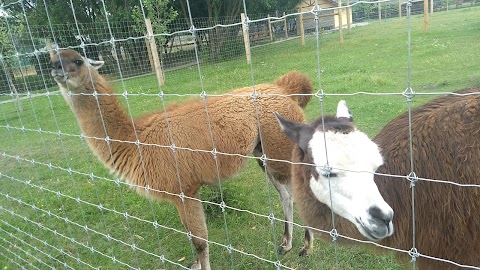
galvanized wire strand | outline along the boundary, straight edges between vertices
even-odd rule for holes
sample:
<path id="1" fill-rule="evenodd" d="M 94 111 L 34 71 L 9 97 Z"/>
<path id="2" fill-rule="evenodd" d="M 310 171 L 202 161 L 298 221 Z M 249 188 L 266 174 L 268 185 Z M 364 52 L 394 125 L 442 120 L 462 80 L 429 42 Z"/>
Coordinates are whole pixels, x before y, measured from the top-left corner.
<path id="1" fill-rule="evenodd" d="M 2 245 L 0 245 L 1 248 L 7 251 L 10 255 L 10 256 L 8 256 L 2 252 L 0 250 L 0 256 L 4 257 L 7 260 L 11 263 L 17 266 L 19 270 L 20 269 L 27 270 L 27 268 L 19 263 L 11 257 L 11 256 L 15 257 L 19 260 L 24 262 L 25 264 L 29 264 L 30 267 L 37 269 L 39 269 L 39 268 L 35 266 L 30 262 L 26 261 L 25 259 L 21 257 L 17 254 L 11 251 Z"/>
<path id="2" fill-rule="evenodd" d="M 1 231 L 7 234 L 12 238 L 20 242 L 24 245 L 29 247 L 42 254 L 46 256 L 50 259 L 58 262 L 65 268 L 74 270 L 75 268 L 69 265 L 68 263 L 59 261 L 59 260 L 53 257 L 49 254 L 43 251 L 22 239 L 16 236 L 12 233 L 7 231 L 0 227 L 0 231 Z M 23 252 L 36 260 L 42 264 L 52 269 L 56 268 L 47 264 L 42 260 L 32 255 L 20 248 L 17 244 L 10 242 L 4 238 L 2 240 L 10 245 L 16 247 L 14 248 Z M 1 222 L 6 226 L 12 229 L 16 229 L 16 231 L 26 234 L 25 232 L 7 222 L 2 220 Z M 59 250 L 61 250 L 52 245 L 48 244 L 44 241 L 42 244 L 49 247 L 49 248 L 53 248 Z M 78 262 L 82 262 L 84 266 L 89 266 L 89 268 L 93 269 L 92 266 L 80 260 L 75 260 Z M 33 240 L 42 241 L 30 234 L 28 235 L 31 239 L 35 239 Z M 37 267 L 30 264 L 31 267 L 38 269 Z"/>
<path id="3" fill-rule="evenodd" d="M 408 109 L 408 118 L 409 140 L 410 168 L 410 173 L 407 178 L 410 182 L 411 196 L 412 226 L 412 247 L 408 254 L 411 256 L 412 268 L 414 270 L 416 269 L 416 260 L 419 254 L 416 248 L 416 234 L 415 207 L 415 184 L 417 180 L 414 167 L 413 148 L 412 121 L 412 113 L 411 102 L 415 94 L 415 93 L 411 87 L 411 4 L 411 0 L 409 0 L 407 6 L 408 28 L 408 38 L 407 45 L 408 43 L 407 62 L 407 88 L 405 92 L 406 101 Z"/>
<path id="4" fill-rule="evenodd" d="M 268 173 L 268 160 L 266 155 L 264 146 L 262 133 L 261 122 L 259 116 L 258 99 L 258 95 L 255 86 L 255 78 L 253 66 L 253 62 L 251 58 L 251 54 L 250 39 L 249 34 L 246 34 L 246 45 L 250 54 L 249 68 L 252 86 L 252 100 L 255 110 L 255 115 L 257 123 L 260 145 L 261 145 L 262 155 L 261 159 L 263 163 L 267 195 L 269 205 L 269 209 L 272 232 L 275 257 L 277 262 L 277 269 L 280 269 L 281 262 L 280 261 L 276 246 L 277 244 L 277 240 L 275 226 L 275 221 L 272 202 L 269 181 L 270 177 Z M 243 9 L 245 17 L 245 21 L 241 23 L 245 25 L 246 32 L 249 33 L 249 21 L 245 0 L 242 0 L 243 4 Z"/>
<path id="5" fill-rule="evenodd" d="M 207 103 L 207 94 L 204 87 L 203 81 L 203 77 L 200 65 L 200 61 L 198 51 L 197 42 L 195 42 L 194 49 L 195 53 L 195 57 L 198 73 L 201 90 L 201 94 L 204 106 L 207 123 L 212 146 L 212 159 L 214 157 L 217 176 L 217 182 L 219 189 L 220 193 L 221 203 L 221 207 L 225 230 L 227 246 L 232 247 L 230 239 L 225 208 L 222 206 L 225 205 L 223 190 L 221 182 L 219 163 L 217 153 L 217 151 L 213 134 L 211 120 L 209 114 Z M 189 18 L 191 26 L 190 28 L 192 36 L 195 41 L 196 37 L 196 30 L 195 26 L 193 22 L 191 10 L 189 0 L 186 0 L 188 11 Z M 233 259 L 232 252 L 228 249 L 231 267 L 233 270 Z"/>
<path id="6" fill-rule="evenodd" d="M 43 212 L 49 216 L 71 224 L 83 229 L 88 230 L 95 234 L 105 237 L 107 239 L 129 247 L 136 250 L 158 258 L 171 264 L 187 269 L 189 269 L 175 262 L 166 259 L 165 256 L 155 254 L 131 244 L 127 243 L 121 239 L 117 239 L 109 235 L 104 234 L 94 229 L 87 226 L 83 226 L 76 222 L 62 217 L 41 208 L 5 194 L 0 191 L 0 195 L 19 204 L 33 208 L 39 211 Z M 12 210 L 5 209 L 0 204 L 0 209 L 12 215 L 21 218 L 25 221 L 33 224 L 44 230 L 54 233 L 64 238 L 85 248 L 116 261 L 119 262 L 115 257 L 111 257 L 97 250 L 92 245 L 92 248 L 79 241 L 56 232 L 56 230 L 49 228 L 38 222 L 32 220 L 19 214 Z M 214 244 L 229 250 L 258 259 L 276 266 L 287 269 L 294 269 L 281 264 L 277 261 L 272 261 L 237 249 L 233 247 L 212 241 L 208 243 Z M 137 220 L 149 223 L 153 226 L 162 226 L 162 225 L 155 222 L 144 220 L 134 216 L 128 216 L 131 218 L 137 219 Z M 165 228 L 181 234 L 187 235 L 189 234 L 170 227 L 163 226 Z M 126 213 L 119 212 L 113 209 L 109 209 L 109 211 L 115 212 L 120 215 L 125 215 Z M 137 269 L 124 262 L 122 264 L 132 269 Z M 46 244 L 46 241 L 39 240 Z M 207 241 L 207 239 L 200 239 Z M 263 216 L 267 218 L 269 216 Z"/>
<path id="7" fill-rule="evenodd" d="M 30 204 L 19 199 L 0 192 L 0 195 L 17 203 L 27 206 L 56 218 L 64 222 L 70 223 L 74 225 L 102 236 L 108 239 L 132 248 L 137 250 L 138 248 L 119 239 L 115 239 L 109 235 L 99 232 L 87 226 L 83 226 L 77 223 L 38 207 L 38 206 Z M 107 208 L 101 205 L 97 205 L 84 201 L 79 198 L 74 198 L 68 195 L 61 194 L 60 192 L 56 191 L 40 186 L 18 179 L 12 179 L 15 181 L 23 182 L 23 183 L 32 187 L 43 189 L 54 194 L 61 196 L 100 208 L 102 208 L 115 214 L 123 216 L 129 214 Z M 401 253 L 410 254 L 412 250 L 403 250 L 381 245 L 375 242 L 356 239 L 334 232 L 338 238 L 342 238 L 350 241 L 372 245 L 384 249 Z M 270 261 L 257 256 L 256 255 L 247 253 L 214 241 L 209 241 L 211 243 L 241 254 L 251 256 L 272 264 L 276 266 L 278 262 Z M 174 232 L 187 235 L 187 233 L 148 220 L 144 220 L 130 215 L 129 217 L 149 224 L 155 227 L 161 227 L 165 229 L 171 230 Z M 416 254 L 420 257 L 424 257 L 429 259 L 441 261 L 471 269 L 480 269 L 480 268 L 474 266 L 462 265 L 451 261 L 422 254 Z M 240 209 L 226 205 L 225 207 L 232 210 L 243 212 L 260 217 L 268 219 L 272 217 L 247 210 Z M 313 230 L 313 231 L 325 234 L 332 235 L 332 231 L 328 231 L 302 225 L 292 222 L 291 224 L 300 228 Z M 26 217 L 20 215 L 11 210 L 6 209 L 0 206 L 0 209 L 25 220 Z M 43 229 L 44 225 L 27 219 L 26 220 Z M 151 254 L 144 250 L 140 249 L 139 250 L 150 255 L 161 258 L 163 257 L 155 254 Z M 275 221 L 284 222 L 286 221 L 274 217 Z M 95 248 L 82 245 L 82 246 L 91 250 Z M 207 201 L 202 201 L 195 198 L 191 198 L 205 203 Z M 282 268 L 291 269 L 283 265 L 282 264 Z M 13 178 L 4 175 L 2 177 Z M 51 228 L 50 232 L 54 232 Z M 72 240 L 67 237 L 67 240 Z M 109 255 L 101 254 L 105 256 Z"/>
<path id="8" fill-rule="evenodd" d="M 317 3 L 312 11 L 315 17 L 316 48 L 317 73 L 318 87 L 318 92 L 314 95 L 318 97 L 320 110 L 322 130 L 325 131 L 324 110 L 323 103 L 325 95 L 324 91 L 321 86 L 322 85 L 321 74 L 321 56 L 320 49 L 319 16 L 319 7 Z M 331 185 L 331 179 L 328 175 L 328 184 L 330 200 L 330 206 L 332 226 L 331 236 L 334 244 L 335 260 L 335 265 L 336 269 L 339 269 L 339 263 L 337 243 L 336 239 L 338 234 L 336 229 L 335 222 L 334 204 L 333 199 Z M 324 146 L 325 152 L 326 162 L 325 167 L 329 173 L 331 169 L 329 162 L 326 135 L 323 131 Z"/>
<path id="9" fill-rule="evenodd" d="M 271 96 L 278 97 L 293 97 L 308 96 L 317 97 L 320 95 L 324 97 L 348 97 L 365 95 L 366 96 L 405 96 L 405 91 L 401 92 L 387 92 L 383 93 L 359 91 L 351 93 L 331 93 L 321 92 L 324 90 L 319 87 L 319 92 L 312 94 L 276 94 L 272 93 L 267 94 L 257 93 L 257 97 L 267 97 Z M 472 92 L 465 93 L 449 92 L 415 92 L 415 96 L 452 96 L 459 97 L 478 96 L 480 94 L 477 90 Z M 47 91 L 49 92 L 35 94 L 27 93 L 18 93 L 18 96 L 24 96 L 19 99 L 30 98 L 34 98 L 46 96 L 63 96 L 59 91 Z M 163 97 L 202 97 L 201 94 L 188 94 L 168 93 L 170 94 L 162 93 Z M 227 96 L 234 97 L 242 97 L 251 96 L 251 94 L 239 94 L 226 93 L 222 94 L 208 94 L 207 97 L 223 97 Z M 140 96 L 145 97 L 159 97 L 159 94 L 139 93 L 128 93 L 128 96 L 136 97 Z M 97 95 L 102 96 L 124 96 L 123 93 L 102 94 L 104 93 Z M 0 96 L 9 96 L 13 98 L 13 93 L 0 93 Z M 0 104 L 14 102 L 14 100 L 6 100 L 4 101 L 0 101 Z M 79 95 L 84 95 L 82 94 L 72 94 L 72 96 Z M 111 82 L 117 81 L 116 79 Z"/>
<path id="10" fill-rule="evenodd" d="M 158 94 L 157 95 L 160 99 L 162 105 L 163 113 L 167 127 L 168 136 L 171 144 L 170 149 L 172 150 L 173 158 L 175 162 L 175 170 L 180 192 L 178 195 L 182 202 L 183 210 L 185 214 L 185 225 L 187 232 L 191 231 L 189 226 L 187 214 L 187 210 L 185 206 L 185 195 L 183 189 L 182 182 L 180 178 L 180 170 L 177 153 L 177 147 L 174 140 L 170 122 L 168 114 L 167 106 L 165 102 L 165 96 L 160 79 L 156 78 L 158 90 Z M 197 252 L 191 241 L 190 246 L 193 261 L 195 260 Z M 140 4 L 140 7 L 142 11 L 143 19 L 146 20 L 147 18 L 143 4 L 142 0 L 139 0 Z M 151 35 L 146 31 L 147 34 L 146 38 L 151 42 L 155 43 L 155 34 Z M 187 234 L 188 238 L 191 239 L 191 235 Z M 179 217 L 181 218 L 179 211 Z"/>
<path id="11" fill-rule="evenodd" d="M 31 270 L 32 269 L 41 269 L 32 264 L 33 263 L 22 257 L 16 252 L 12 251 L 8 248 L 7 248 L 2 245 L 0 245 L 0 247 L 6 251 L 11 255 L 7 256 L 0 251 L 0 254 L 12 263 L 17 265 L 19 270 L 20 269 L 27 269 L 27 268 L 23 266 L 24 265 L 28 264 Z M 20 251 L 33 258 L 40 263 L 44 264 L 47 267 L 51 269 L 53 268 L 44 262 L 40 259 L 32 255 L 27 251 L 25 251 L 15 244 L 3 238 L 2 240 L 10 247 L 14 247 L 15 249 Z M 19 260 L 23 262 L 23 264 L 23 265 L 17 262 L 10 257 L 15 257 Z"/>
<path id="12" fill-rule="evenodd" d="M 157 94 L 160 99 L 162 105 L 164 117 L 165 121 L 167 125 L 167 130 L 169 138 L 171 144 L 169 147 L 172 151 L 173 156 L 175 163 L 175 168 L 177 181 L 179 185 L 180 194 L 178 195 L 182 202 L 183 209 L 185 214 L 185 225 L 187 232 L 191 232 L 189 225 L 185 203 L 185 196 L 180 175 L 180 171 L 178 158 L 177 153 L 177 149 L 171 128 L 171 125 L 167 108 L 165 101 L 165 95 L 163 91 L 161 82 L 159 78 L 156 78 L 159 93 Z M 194 246 L 192 240 L 190 243 L 192 259 L 195 260 L 196 256 L 196 250 Z M 147 19 L 145 11 L 142 0 L 139 0 L 142 13 L 144 20 Z M 147 30 L 147 37 L 146 37 L 149 41 L 153 38 L 153 43 L 155 43 L 155 35 L 150 35 Z M 191 235 L 187 234 L 188 238 L 191 240 Z M 180 218 L 181 213 L 178 212 Z"/>
<path id="13" fill-rule="evenodd" d="M 52 24 L 46 2 L 46 0 L 43 0 L 44 5 L 48 23 L 49 31 L 51 33 L 53 41 L 58 44 L 56 36 L 52 26 Z M 89 156 L 86 151 L 88 147 L 84 138 L 81 137 L 79 138 L 82 143 L 82 148 L 89 171 L 92 172 L 93 168 L 91 164 Z M 48 98 L 50 105 L 52 113 L 54 116 L 55 122 L 58 132 L 60 138 L 63 137 L 59 127 L 58 123 L 50 96 L 51 96 L 47 86 L 45 85 L 47 91 L 45 96 Z M 99 211 L 100 212 L 102 224 L 107 232 L 111 229 L 107 225 L 107 223 L 103 212 L 101 208 Z M 100 205 L 100 199 L 98 189 L 98 185 L 94 185 L 94 190 L 96 198 Z M 91 173 L 90 180 L 94 181 L 93 173 Z M 72 97 L 64 97 L 60 94 L 64 99 L 70 98 L 70 102 Z M 71 169 L 69 165 L 69 173 L 72 177 Z M 110 251 L 113 255 L 114 251 L 113 247 Z M 65 149 L 63 146 L 62 148 L 65 153 Z M 119 265 L 116 265 L 117 270 Z M 65 160 L 69 160 L 66 157 Z M 34 50 L 37 51 L 37 49 Z M 72 180 L 73 183 L 73 177 Z M 63 65 L 62 68 L 63 70 Z"/>
<path id="14" fill-rule="evenodd" d="M 116 62 L 118 70 L 120 77 L 120 81 L 122 86 L 124 99 L 127 107 L 127 111 L 129 116 L 135 138 L 135 144 L 137 147 L 137 151 L 139 155 L 141 168 L 143 172 L 143 177 L 146 184 L 146 190 L 149 194 L 149 188 L 148 188 L 151 184 L 152 179 L 145 167 L 145 164 L 140 142 L 132 113 L 128 96 L 129 95 L 125 85 L 125 82 L 121 68 L 121 67 L 117 57 Z M 108 17 L 108 12 L 106 8 L 104 0 L 101 0 L 104 12 L 105 18 L 108 28 L 111 39 L 111 44 L 115 55 L 118 55 L 115 43 L 115 38 L 111 30 L 110 23 Z M 155 221 L 159 219 L 156 217 L 153 205 L 154 204 L 153 200 L 148 200 L 151 214 Z M 155 230 L 158 245 L 161 249 L 160 242 L 160 236 L 158 230 Z M 131 237 L 133 244 L 135 244 L 134 237 Z M 108 134 L 105 135 L 108 136 Z"/>
<path id="15" fill-rule="evenodd" d="M 22 9 L 26 24 L 26 28 L 32 45 L 34 50 L 37 51 L 32 33 L 30 26 L 29 21 L 26 15 L 26 12 L 22 4 Z M 59 139 L 64 159 L 68 168 L 72 167 L 71 166 L 66 152 L 66 148 L 62 137 L 59 132 L 58 139 Z M 60 127 L 58 123 L 57 117 L 54 110 L 52 101 L 49 95 L 47 95 L 48 102 L 52 113 L 54 122 L 57 130 L 60 132 Z M 31 99 L 30 100 L 32 109 L 38 128 L 41 129 L 35 108 Z M 83 208 L 82 204 L 78 204 L 80 211 L 80 213 L 84 223 L 87 224 L 85 216 L 85 212 Z M 47 87 L 44 73 L 42 69 L 40 69 L 40 75 L 45 88 L 48 93 L 48 87 Z M 77 194 L 78 192 L 77 185 L 73 184 L 74 182 L 73 175 L 69 172 L 70 179 L 73 185 L 73 188 Z M 45 155 L 51 164 L 51 159 L 48 150 L 45 150 Z M 43 135 L 41 135 L 43 148 L 48 149 L 45 143 L 45 138 L 44 140 Z M 41 66 L 41 63 L 37 53 L 35 57 L 39 66 Z M 91 237 L 87 232 L 87 237 L 89 242 L 91 242 Z M 52 178 L 55 179 L 55 174 L 52 169 Z M 77 256 L 79 256 L 78 249 L 77 251 Z M 64 209 L 64 214 L 66 217 L 66 213 Z"/>
<path id="16" fill-rule="evenodd" d="M 283 160 L 267 158 L 247 156 L 238 154 L 233 154 L 217 152 L 218 155 L 233 156 L 262 161 L 265 159 L 269 161 L 284 162 L 294 165 L 312 166 L 320 168 L 322 170 L 334 170 L 346 172 L 363 173 L 368 173 L 374 175 L 384 176 L 392 178 L 407 180 L 409 176 L 382 173 L 366 171 L 350 170 L 342 168 L 321 166 L 313 164 L 300 162 L 294 162 Z M 118 183 L 120 182 L 117 178 L 116 180 L 97 176 L 90 173 L 86 173 L 74 170 L 70 168 L 66 169 L 60 166 L 57 166 L 51 163 L 43 163 L 32 159 L 28 159 L 8 154 L 5 152 L 1 152 L 0 155 L 5 158 L 9 158 L 17 161 L 21 161 L 47 167 L 50 169 L 58 169 L 69 173 L 73 173 L 84 176 L 88 178 L 111 182 Z M 480 184 L 464 184 L 455 182 L 450 180 L 432 179 L 417 177 L 416 179 L 419 181 L 431 182 L 451 185 L 459 187 L 472 188 L 480 188 Z M 195 152 L 211 153 L 210 151 L 187 148 L 177 148 L 180 150 Z M 122 182 L 125 185 L 138 188 L 146 188 L 142 186 Z M 149 189 L 152 191 L 173 195 L 173 193 L 169 193 L 161 190 Z M 159 147 L 170 148 L 170 146 L 150 144 L 144 144 Z M 135 142 L 117 141 L 124 143 L 133 143 Z M 30 130 L 26 129 L 24 130 L 33 132 L 36 130 Z M 1 127 L 8 128 L 4 126 L 0 126 Z M 175 195 L 179 196 L 181 195 L 177 194 Z"/>
<path id="17" fill-rule="evenodd" d="M 33 143 L 28 140 L 27 135 L 25 131 L 25 125 L 22 117 L 20 114 L 20 109 L 16 105 L 15 110 L 22 129 L 21 130 L 26 144 L 31 146 L 33 149 Z M 12 44 L 15 52 L 19 51 L 15 42 L 14 37 L 11 31 L 10 25 L 7 18 L 6 23 L 7 32 Z M 29 98 L 32 109 L 37 125 L 37 126 L 40 131 L 40 128 L 37 115 L 34 107 L 31 98 Z M 60 203 L 61 205 L 61 209 L 64 215 L 66 215 L 64 202 L 59 198 Z M 32 194 L 31 190 L 27 191 L 29 197 L 33 200 L 34 196 Z M 40 179 L 39 171 L 35 170 L 36 179 Z M 45 145 L 45 140 L 41 132 L 41 140 L 43 145 Z M 20 61 L 18 57 L 16 57 L 17 64 L 20 65 Z M 51 206 L 52 204 L 50 197 L 47 203 Z M 4 65 L 4 61 L 1 61 L 5 71 L 7 66 Z M 26 85 L 26 80 L 24 76 L 22 76 L 23 81 Z M 40 218 L 38 213 L 35 213 L 36 218 L 39 219 Z M 54 175 L 53 171 L 50 171 L 53 177 Z M 47 158 L 50 156 L 46 152 Z M 71 232 L 71 228 L 67 228 L 70 232 Z M 64 261 L 65 258 L 62 254 Z M 12 85 L 9 86 L 12 87 Z M 22 7 L 23 9 L 23 4 Z"/>
<path id="18" fill-rule="evenodd" d="M 112 166 L 114 166 L 115 162 L 113 158 L 113 155 L 107 131 L 103 117 L 102 110 L 101 106 L 100 106 L 97 94 L 97 90 L 95 84 L 92 82 L 94 81 L 90 69 L 88 69 L 89 77 L 91 83 L 94 90 L 93 95 L 96 101 L 97 106 L 99 113 L 99 115 L 106 138 L 104 139 L 107 143 L 110 158 L 112 161 Z M 76 15 L 75 9 L 72 0 L 70 0 L 70 6 L 75 23 L 76 30 L 78 35 L 82 36 Z M 119 192 L 123 209 L 126 212 L 125 202 L 121 188 L 119 186 Z M 126 217 L 125 223 L 127 224 L 127 229 L 130 235 L 132 235 L 132 229 L 129 222 Z M 86 56 L 86 52 L 85 48 L 81 43 L 80 47 L 82 50 L 84 55 Z M 72 91 L 68 88 L 68 84 L 66 84 L 68 91 L 67 95 L 71 95 Z M 63 62 L 61 61 L 62 70 L 64 71 Z M 135 261 L 137 261 L 137 257 L 133 256 Z M 131 241 L 134 242 L 133 237 L 131 237 Z"/>

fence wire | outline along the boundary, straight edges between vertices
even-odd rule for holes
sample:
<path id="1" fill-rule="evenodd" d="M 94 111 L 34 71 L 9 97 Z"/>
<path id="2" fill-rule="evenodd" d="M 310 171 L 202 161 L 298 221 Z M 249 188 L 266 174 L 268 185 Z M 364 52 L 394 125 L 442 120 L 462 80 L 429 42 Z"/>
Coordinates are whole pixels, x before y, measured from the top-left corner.
<path id="1" fill-rule="evenodd" d="M 268 96 L 294 97 L 298 95 L 265 95 L 255 92 L 261 65 L 269 65 L 268 61 L 260 57 L 262 51 L 303 38 L 299 23 L 315 48 L 315 54 L 304 60 L 314 64 L 317 89 L 310 95 L 319 101 L 313 107 L 323 119 L 327 100 L 342 97 L 392 97 L 405 98 L 409 115 L 411 174 L 407 175 L 388 175 L 375 172 L 354 171 L 329 166 L 327 153 L 327 168 L 339 171 L 388 176 L 394 181 L 410 181 L 412 201 L 412 246 L 409 251 L 349 237 L 336 229 L 335 201 L 331 201 L 332 228 L 324 230 L 292 222 L 295 230 L 309 229 L 333 239 L 334 269 L 342 269 L 338 239 L 369 245 L 410 257 L 415 270 L 417 258 L 438 261 L 468 269 L 480 269 L 478 265 L 463 265 L 457 262 L 424 254 L 416 248 L 415 207 L 415 183 L 422 181 L 459 188 L 480 189 L 480 184 L 459 183 L 452 179 L 428 179 L 416 176 L 413 155 L 411 114 L 413 98 L 434 95 L 472 96 L 480 93 L 432 92 L 414 92 L 411 84 L 410 47 L 411 16 L 423 13 L 423 1 L 396 2 L 392 1 L 356 2 L 341 9 L 351 15 L 353 25 L 360 26 L 373 20 L 394 20 L 408 15 L 408 51 L 407 90 L 392 89 L 382 92 L 352 91 L 346 94 L 333 91 L 323 82 L 322 36 L 339 29 L 337 23 L 339 8 L 314 6 L 305 10 L 268 14 L 248 14 L 245 2 L 243 8 L 247 20 L 241 22 L 240 16 L 211 19 L 192 17 L 188 0 L 189 18 L 179 18 L 172 22 L 168 33 L 155 33 L 151 36 L 136 22 L 109 22 L 109 11 L 102 0 L 104 21 L 93 24 L 80 23 L 60 25 L 30 25 L 22 0 L 1 5 L 0 11 L 21 7 L 22 13 L 2 17 L 2 29 L 12 46 L 2 46 L 0 53 L 0 210 L 0 263 L 20 269 L 115 269 L 186 268 L 187 262 L 195 260 L 195 248 L 189 241 L 194 237 L 208 242 L 212 253 L 221 253 L 210 260 L 214 268 L 220 258 L 230 261 L 223 267 L 289 269 L 302 268 L 302 262 L 290 263 L 291 257 L 283 257 L 276 252 L 280 228 L 286 221 L 280 218 L 278 203 L 272 198 L 267 171 L 254 177 L 265 178 L 264 190 L 247 192 L 246 196 L 263 197 L 263 209 L 243 209 L 241 199 L 223 186 L 217 157 L 224 156 L 243 158 L 268 168 L 270 161 L 313 166 L 307 163 L 295 163 L 266 156 L 258 157 L 217 151 L 206 99 L 213 97 L 253 97 L 260 138 L 262 133 L 256 99 Z M 50 52 L 68 49 L 78 49 L 85 57 L 106 61 L 100 72 L 111 80 L 118 92 L 111 94 L 94 93 L 99 111 L 103 110 L 98 101 L 103 95 L 118 98 L 124 104 L 136 138 L 132 141 L 109 138 L 103 117 L 102 121 L 105 137 L 85 136 L 76 124 L 54 82 L 50 75 Z M 202 98 L 208 124 L 211 149 L 196 149 L 175 144 L 168 115 L 169 106 L 187 98 Z M 179 151 L 206 154 L 216 161 L 217 188 L 207 200 L 183 194 L 178 155 Z M 115 161 L 110 147 L 114 143 L 136 146 L 145 185 L 130 184 L 105 170 L 88 149 L 87 140 L 107 142 L 111 159 Z M 172 207 L 133 194 L 132 189 L 144 189 L 146 194 L 155 193 L 201 203 L 207 210 L 207 222 L 210 226 L 209 218 L 221 218 L 221 222 L 214 222 L 215 237 L 207 239 L 191 234 L 188 218 L 184 229 Z M 175 158 L 176 175 L 168 177 L 179 184 L 181 193 L 153 189 L 143 156 L 147 147 L 171 150 Z M 208 71 L 204 68 L 247 57 L 246 47 L 253 52 L 251 62 L 241 68 L 246 70 L 243 82 L 214 82 L 231 88 L 249 86 L 253 90 L 247 95 L 208 91 L 210 85 L 203 81 Z M 134 120 L 136 116 L 151 112 L 153 108 L 166 116 L 169 141 L 162 144 L 145 143 L 139 139 Z M 163 75 L 167 77 L 191 81 L 187 93 L 177 93 L 156 78 L 150 38 L 158 47 Z M 457 2 L 439 1 L 433 4 L 433 12 L 476 6 L 475 2 Z M 254 231 L 261 226 L 263 232 L 251 239 L 236 231 L 239 222 Z M 17 28 L 13 23 L 17 17 L 25 17 L 25 28 Z M 257 249 L 249 244 L 263 243 L 266 248 Z M 70 12 L 75 16 L 74 2 L 70 0 Z M 248 30 L 246 37 L 242 33 L 242 24 Z M 147 99 L 150 103 L 145 109 L 142 105 Z M 142 10 L 143 19 L 147 19 L 146 12 Z M 239 69 L 236 63 L 230 69 Z M 69 93 L 71 98 L 79 94 Z"/>

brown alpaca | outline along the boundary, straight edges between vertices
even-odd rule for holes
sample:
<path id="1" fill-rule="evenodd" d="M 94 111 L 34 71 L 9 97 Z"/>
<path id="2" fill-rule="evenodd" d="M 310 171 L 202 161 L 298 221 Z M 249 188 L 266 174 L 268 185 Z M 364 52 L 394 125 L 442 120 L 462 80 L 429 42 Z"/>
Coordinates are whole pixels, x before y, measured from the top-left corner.
<path id="1" fill-rule="evenodd" d="M 480 152 L 480 95 L 448 96 L 439 98 L 412 110 L 412 126 L 414 171 L 418 178 L 452 181 L 462 184 L 480 184 L 479 162 Z M 465 187 L 419 180 L 415 184 L 415 247 L 420 254 L 437 258 L 445 259 L 464 265 L 480 267 L 480 187 Z M 408 251 L 413 247 L 412 232 L 412 205 L 410 184 L 408 180 L 379 175 L 375 175 L 375 180 L 382 195 L 395 212 L 394 226 L 395 230 L 392 236 L 384 239 L 380 244 Z M 384 165 L 379 168 L 378 173 L 405 176 L 411 173 L 409 139 L 408 113 L 404 113 L 388 123 L 373 141 L 380 147 L 384 160 Z M 326 230 L 331 230 L 331 216 L 329 208 L 317 200 L 305 185 L 301 187 L 294 182 L 294 198 L 305 223 L 310 226 Z M 448 270 L 461 269 L 457 266 L 420 256 L 417 260 L 419 269 L 424 270 L 444 269 Z M 361 236 L 346 219 L 339 217 L 334 220 L 336 228 L 340 234 L 357 238 Z M 460 91 L 457 93 L 479 92 L 480 88 Z M 298 187 L 305 189 L 303 196 L 296 196 Z M 411 256 L 400 252 L 402 259 L 410 260 Z"/>
<path id="2" fill-rule="evenodd" d="M 304 121 L 303 109 L 311 96 L 301 94 L 311 94 L 313 87 L 307 77 L 297 72 L 291 72 L 278 79 L 274 84 L 261 84 L 254 86 L 258 95 L 257 105 L 262 139 L 261 143 L 254 99 L 251 95 L 252 87 L 243 88 L 230 92 L 234 96 L 206 97 L 209 119 L 207 119 L 204 102 L 199 99 L 193 99 L 167 108 L 168 122 L 163 111 L 142 116 L 132 121 L 115 97 L 111 95 L 114 91 L 104 78 L 92 66 L 89 61 L 73 50 L 64 50 L 52 58 L 52 73 L 75 116 L 90 148 L 104 165 L 125 178 L 127 182 L 138 187 L 137 192 L 148 197 L 167 200 L 176 205 L 183 225 L 193 235 L 192 241 L 197 251 L 198 259 L 191 268 L 210 269 L 206 222 L 201 202 L 197 201 L 199 188 L 204 184 L 216 184 L 219 176 L 221 180 L 236 174 L 246 165 L 247 158 L 240 157 L 253 154 L 274 159 L 289 160 L 293 145 L 280 131 L 273 114 L 275 110 L 296 121 Z M 292 202 L 288 185 L 290 180 L 290 166 L 286 163 L 269 161 L 266 168 L 268 176 L 279 192 L 286 217 L 284 241 L 279 251 L 288 251 L 291 247 L 291 239 L 293 215 Z M 211 151 L 217 150 L 218 172 L 215 158 Z M 203 152 L 183 150 L 179 148 L 187 148 L 207 151 Z M 177 146 L 174 152 L 171 147 L 160 147 L 154 145 Z M 213 147 L 208 122 L 209 120 L 214 143 Z M 182 204 L 181 191 L 187 197 Z M 278 96 L 286 94 L 293 95 L 289 97 Z M 150 191 L 144 189 L 148 184 Z M 220 153 L 233 154 L 239 155 L 224 155 Z M 139 145 L 135 144 L 138 138 Z"/>

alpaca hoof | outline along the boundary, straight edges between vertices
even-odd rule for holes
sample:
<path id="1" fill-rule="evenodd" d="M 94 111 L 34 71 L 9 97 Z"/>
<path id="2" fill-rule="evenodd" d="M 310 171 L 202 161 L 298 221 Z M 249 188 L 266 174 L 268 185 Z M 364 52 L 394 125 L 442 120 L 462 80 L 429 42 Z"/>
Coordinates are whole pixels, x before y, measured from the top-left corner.
<path id="1" fill-rule="evenodd" d="M 188 268 L 194 270 L 201 270 L 201 266 L 199 262 L 197 261 L 195 262 L 194 262 L 188 265 Z"/>
<path id="2" fill-rule="evenodd" d="M 299 252 L 299 256 L 302 257 L 308 257 L 310 255 L 310 251 L 308 249 L 304 249 L 304 248 Z"/>
<path id="3" fill-rule="evenodd" d="M 287 249 L 287 248 L 283 246 L 279 246 L 277 249 L 277 253 L 281 255 L 284 255 L 290 251 L 290 249 Z"/>

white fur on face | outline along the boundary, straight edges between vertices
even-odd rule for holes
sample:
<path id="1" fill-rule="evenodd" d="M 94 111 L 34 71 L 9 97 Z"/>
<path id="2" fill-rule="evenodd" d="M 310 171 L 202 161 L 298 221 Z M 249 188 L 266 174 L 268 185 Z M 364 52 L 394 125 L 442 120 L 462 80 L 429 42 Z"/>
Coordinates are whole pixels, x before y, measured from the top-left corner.
<path id="1" fill-rule="evenodd" d="M 331 132 L 315 132 L 309 144 L 314 162 L 317 166 L 327 166 L 327 152 L 328 154 L 328 166 L 332 168 L 330 176 L 324 168 L 320 167 L 315 168 L 320 175 L 318 179 L 310 178 L 310 188 L 318 200 L 332 208 L 335 213 L 347 219 L 356 225 L 360 232 L 366 237 L 372 240 L 378 240 L 393 233 L 393 227 L 392 223 L 379 222 L 378 218 L 373 217 L 369 212 L 372 207 L 376 207 L 387 216 L 393 216 L 393 210 L 383 199 L 373 179 L 373 172 L 384 163 L 378 148 L 363 132 L 356 130 L 347 134 Z"/>

